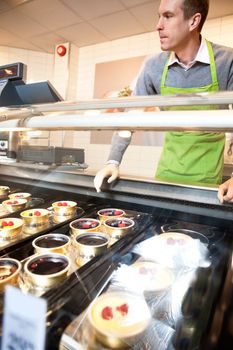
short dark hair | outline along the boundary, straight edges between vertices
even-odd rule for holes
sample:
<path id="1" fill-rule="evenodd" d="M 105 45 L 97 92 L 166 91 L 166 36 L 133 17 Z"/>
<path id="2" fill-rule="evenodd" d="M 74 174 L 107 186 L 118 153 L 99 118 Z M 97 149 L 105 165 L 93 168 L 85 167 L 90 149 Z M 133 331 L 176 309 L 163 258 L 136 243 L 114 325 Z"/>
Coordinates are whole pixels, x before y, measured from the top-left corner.
<path id="1" fill-rule="evenodd" d="M 184 18 L 187 19 L 191 17 L 196 13 L 200 13 L 201 15 L 201 20 L 198 28 L 200 33 L 208 15 L 209 7 L 209 0 L 183 0 L 182 8 L 184 13 Z"/>

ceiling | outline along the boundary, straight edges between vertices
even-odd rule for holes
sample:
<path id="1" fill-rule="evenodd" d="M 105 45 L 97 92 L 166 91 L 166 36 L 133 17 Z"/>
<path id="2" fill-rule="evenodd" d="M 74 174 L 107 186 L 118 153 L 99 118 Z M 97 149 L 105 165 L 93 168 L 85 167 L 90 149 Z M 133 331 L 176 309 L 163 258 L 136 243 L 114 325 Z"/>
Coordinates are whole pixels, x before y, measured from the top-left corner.
<path id="1" fill-rule="evenodd" d="M 0 45 L 40 51 L 44 52 L 53 53 L 56 45 L 65 42 L 70 42 L 79 47 L 83 47 L 147 32 L 154 31 L 157 19 L 157 11 L 160 0 L 0 0 Z M 233 0 L 210 0 L 210 6 L 209 19 L 233 14 Z"/>

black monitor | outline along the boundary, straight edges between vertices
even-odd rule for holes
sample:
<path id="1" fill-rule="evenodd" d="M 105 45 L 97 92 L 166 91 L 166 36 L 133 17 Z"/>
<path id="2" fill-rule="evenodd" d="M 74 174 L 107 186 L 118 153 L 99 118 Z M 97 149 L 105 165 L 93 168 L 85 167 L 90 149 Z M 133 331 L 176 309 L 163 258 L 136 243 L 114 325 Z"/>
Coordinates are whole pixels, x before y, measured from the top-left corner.
<path id="1" fill-rule="evenodd" d="M 0 81 L 3 80 L 9 80 L 13 81 L 18 80 L 23 80 L 24 82 L 26 75 L 26 65 L 20 62 L 16 62 L 18 63 L 7 64 L 7 65 L 0 66 Z"/>
<path id="2" fill-rule="evenodd" d="M 49 81 L 42 81 L 44 82 L 39 82 L 28 84 L 15 86 L 18 95 L 24 105 L 31 104 L 49 103 L 54 102 L 62 101 L 63 100 L 59 93 L 56 90 Z"/>
<path id="3" fill-rule="evenodd" d="M 63 100 L 59 93 L 56 90 L 49 81 L 37 82 L 29 84 L 25 84 L 24 80 L 26 73 L 26 65 L 20 62 L 17 62 L 2 66 L 0 66 L 0 107 L 5 106 L 17 106 L 34 104 L 47 103 L 57 102 Z"/>

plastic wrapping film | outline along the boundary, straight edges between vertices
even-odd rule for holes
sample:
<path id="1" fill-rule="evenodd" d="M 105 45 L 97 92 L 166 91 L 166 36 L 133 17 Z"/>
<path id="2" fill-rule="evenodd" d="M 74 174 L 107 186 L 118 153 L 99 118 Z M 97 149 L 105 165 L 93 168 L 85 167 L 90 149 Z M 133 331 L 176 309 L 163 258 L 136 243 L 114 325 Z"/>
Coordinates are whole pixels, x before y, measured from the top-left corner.
<path id="1" fill-rule="evenodd" d="M 68 338 L 76 343 L 76 349 L 89 349 L 97 350 L 126 348 L 135 349 L 149 349 L 164 350 L 173 349 L 173 338 L 176 328 L 183 316 L 184 300 L 189 293 L 190 287 L 195 280 L 199 269 L 208 269 L 210 265 L 208 246 L 198 239 L 194 239 L 182 234 L 167 233 L 151 237 L 135 245 L 132 251 L 122 258 L 123 263 L 113 272 L 107 288 L 89 306 L 66 330 L 59 349 L 73 349 L 70 341 L 65 345 Z M 144 329 L 138 328 L 137 317 L 144 323 L 148 307 L 150 318 Z M 137 310 L 141 302 L 147 305 L 145 309 Z M 132 329 L 128 329 L 129 324 L 137 330 L 132 337 L 131 333 Z M 114 297 L 119 298 L 118 307 L 114 303 Z M 113 321 L 113 329 L 106 324 Z M 123 307 L 123 314 L 118 315 L 117 310 L 121 312 Z M 100 305 L 97 313 L 95 313 L 96 306 Z M 134 309 L 130 316 L 130 308 Z M 98 314 L 98 319 L 92 316 Z"/>

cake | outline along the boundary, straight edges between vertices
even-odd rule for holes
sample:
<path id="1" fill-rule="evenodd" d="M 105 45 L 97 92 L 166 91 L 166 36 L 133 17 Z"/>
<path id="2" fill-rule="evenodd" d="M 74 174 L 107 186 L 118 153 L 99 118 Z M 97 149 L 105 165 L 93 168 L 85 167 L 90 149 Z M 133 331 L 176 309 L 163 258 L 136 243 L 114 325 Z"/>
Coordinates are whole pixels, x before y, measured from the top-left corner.
<path id="1" fill-rule="evenodd" d="M 8 196 L 11 199 L 27 199 L 28 202 L 31 198 L 31 194 L 26 192 L 16 192 L 18 193 L 13 193 Z"/>
<path id="2" fill-rule="evenodd" d="M 191 236 L 182 233 L 176 232 L 165 232 L 167 233 L 163 233 L 158 236 L 157 236 L 159 240 L 164 240 L 168 246 L 185 246 L 185 244 L 193 239 Z"/>
<path id="3" fill-rule="evenodd" d="M 21 233 L 23 226 L 23 220 L 16 218 L 3 218 L 5 219 L 0 219 L 0 238 L 9 240 L 14 238 L 19 234 Z"/>
<path id="4" fill-rule="evenodd" d="M 27 199 L 20 198 L 18 199 L 9 199 L 2 202 L 3 207 L 8 211 L 10 212 L 14 212 L 20 210 L 25 209 L 25 208 L 27 204 Z"/>
<path id="5" fill-rule="evenodd" d="M 97 212 L 98 215 L 101 222 L 106 220 L 110 217 L 112 218 L 116 217 L 120 217 L 125 216 L 125 212 L 121 209 L 109 208 L 105 208 L 107 209 L 102 209 Z"/>
<path id="6" fill-rule="evenodd" d="M 137 338 L 140 338 L 147 328 L 151 319 L 151 314 L 148 306 L 144 298 L 135 295 L 127 292 L 107 292 L 98 297 L 90 306 L 88 314 L 89 321 L 95 332 L 97 339 L 105 345 L 115 349 L 124 348 L 127 344 L 137 342 Z"/>
<path id="7" fill-rule="evenodd" d="M 85 232 L 98 231 L 101 225 L 100 221 L 96 219 L 90 218 L 81 218 L 73 221 L 69 225 L 71 229 L 73 234 L 79 234 Z"/>
<path id="8" fill-rule="evenodd" d="M 32 209 L 26 210 L 20 213 L 20 215 L 24 222 L 24 231 L 29 234 L 36 233 L 45 228 L 49 226 L 49 221 L 50 213 L 47 209 L 35 208 L 36 209 Z"/>
<path id="9" fill-rule="evenodd" d="M 4 196 L 8 194 L 10 192 L 10 188 L 7 186 L 0 186 L 0 196 Z"/>
<path id="10" fill-rule="evenodd" d="M 190 236 L 182 233 L 176 232 L 167 232 L 151 237 L 146 240 L 141 242 L 134 248 L 134 252 L 139 255 L 145 260 L 155 261 L 160 264 L 179 271 L 180 267 L 188 267 L 207 266 L 209 265 L 208 258 L 209 252 L 207 246 L 198 239 L 194 239 Z"/>
<path id="11" fill-rule="evenodd" d="M 174 280 L 174 276 L 171 270 L 166 267 L 151 261 L 138 261 L 131 265 L 136 271 L 138 275 L 138 282 L 141 288 L 143 288 L 145 292 L 154 292 L 159 294 L 167 290 L 172 284 Z"/>
<path id="12" fill-rule="evenodd" d="M 2 293 L 4 290 L 6 285 L 8 284 L 17 285 L 18 276 L 21 269 L 21 264 L 18 260 L 10 258 L 1 258 L 0 261 L 0 292 Z"/>
<path id="13" fill-rule="evenodd" d="M 121 218 L 113 218 L 105 220 L 103 224 L 104 224 L 105 230 L 112 238 L 117 239 L 118 239 L 126 234 L 130 233 L 132 230 L 135 224 L 133 220 L 132 219 L 120 217 Z"/>
<path id="14" fill-rule="evenodd" d="M 74 215 L 76 210 L 77 204 L 77 203 L 73 201 L 63 200 L 61 201 L 59 201 L 52 203 L 52 205 L 54 212 L 55 215 L 64 216 L 70 216 Z"/>

